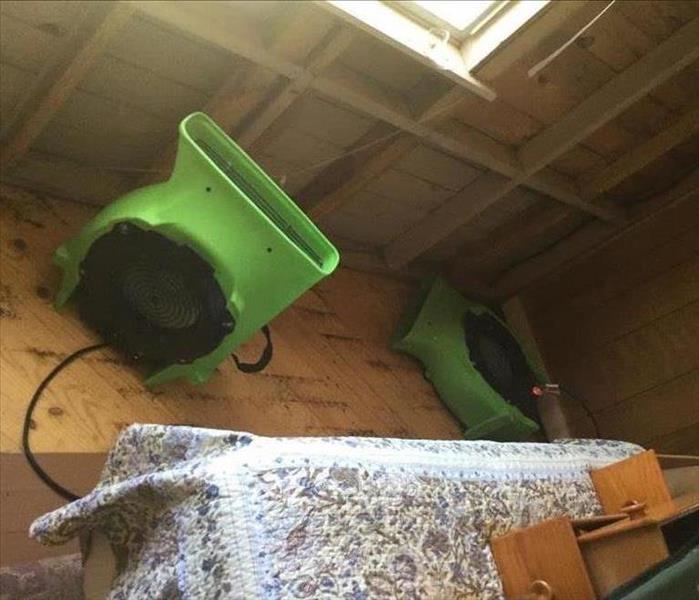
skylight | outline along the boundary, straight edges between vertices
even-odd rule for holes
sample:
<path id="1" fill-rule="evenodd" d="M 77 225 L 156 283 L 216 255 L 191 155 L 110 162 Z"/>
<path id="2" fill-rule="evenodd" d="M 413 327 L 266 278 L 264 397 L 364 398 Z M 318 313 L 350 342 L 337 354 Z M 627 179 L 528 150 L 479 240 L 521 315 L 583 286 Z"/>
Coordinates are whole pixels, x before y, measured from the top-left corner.
<path id="1" fill-rule="evenodd" d="M 382 0 L 325 0 L 321 5 L 394 47 L 439 70 L 454 81 L 476 94 L 488 100 L 493 100 L 497 95 L 492 88 L 475 77 L 471 72 L 491 55 L 549 4 L 550 0 Z"/>
<path id="2" fill-rule="evenodd" d="M 497 0 L 466 0 L 462 1 L 458 0 L 415 0 L 411 3 L 430 13 L 445 23 L 460 31 L 464 31 L 476 24 L 497 4 Z"/>

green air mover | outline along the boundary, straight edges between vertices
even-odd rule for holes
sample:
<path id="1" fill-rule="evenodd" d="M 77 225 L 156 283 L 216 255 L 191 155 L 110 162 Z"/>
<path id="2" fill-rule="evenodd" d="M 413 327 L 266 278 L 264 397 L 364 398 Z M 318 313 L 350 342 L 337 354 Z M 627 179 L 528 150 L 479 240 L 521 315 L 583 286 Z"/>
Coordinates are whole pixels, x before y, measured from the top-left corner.
<path id="1" fill-rule="evenodd" d="M 502 321 L 484 306 L 466 300 L 440 277 L 425 283 L 420 294 L 404 316 L 394 335 L 393 347 L 417 357 L 424 364 L 426 377 L 432 381 L 439 395 L 458 419 L 466 426 L 465 437 L 469 439 L 491 439 L 501 441 L 513 441 L 526 440 L 539 429 L 535 400 L 532 394 L 532 387 L 545 379 L 527 358 L 513 335 Z"/>
<path id="2" fill-rule="evenodd" d="M 56 250 L 55 261 L 63 270 L 63 282 L 56 301 L 59 307 L 75 294 L 82 317 L 110 343 L 151 366 L 149 386 L 183 376 L 195 383 L 203 383 L 230 353 L 319 280 L 331 273 L 339 263 L 339 253 L 295 204 L 207 115 L 195 112 L 180 123 L 177 160 L 169 181 L 134 190 L 105 208 L 79 234 Z"/>

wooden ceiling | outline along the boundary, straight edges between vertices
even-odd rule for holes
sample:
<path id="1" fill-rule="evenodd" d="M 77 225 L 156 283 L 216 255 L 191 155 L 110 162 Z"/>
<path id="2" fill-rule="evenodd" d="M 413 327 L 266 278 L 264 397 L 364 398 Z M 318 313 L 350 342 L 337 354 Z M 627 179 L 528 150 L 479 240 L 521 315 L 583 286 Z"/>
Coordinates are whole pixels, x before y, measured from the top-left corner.
<path id="1" fill-rule="evenodd" d="M 145 2 L 115 3 L 3 1 L 0 5 L 0 121 L 2 178 L 5 182 L 85 202 L 103 204 L 134 187 L 166 177 L 172 163 L 177 122 L 191 111 L 206 110 L 267 169 L 342 249 L 347 263 L 362 268 L 414 272 L 438 266 L 479 297 L 504 298 L 535 282 L 552 269 L 656 210 L 657 197 L 676 198 L 675 189 L 696 189 L 699 148 L 699 1 L 619 1 L 539 73 L 530 78 L 528 70 L 560 47 L 604 9 L 608 2 L 555 2 L 480 66 L 475 75 L 498 93 L 491 103 L 456 85 L 437 69 L 425 66 L 311 2 Z"/>

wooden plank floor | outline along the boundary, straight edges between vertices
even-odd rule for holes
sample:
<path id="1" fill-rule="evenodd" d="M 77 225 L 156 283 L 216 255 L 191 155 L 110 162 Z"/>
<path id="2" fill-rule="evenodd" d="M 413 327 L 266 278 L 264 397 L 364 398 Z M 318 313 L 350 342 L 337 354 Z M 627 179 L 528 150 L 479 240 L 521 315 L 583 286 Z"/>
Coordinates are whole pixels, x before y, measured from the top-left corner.
<path id="1" fill-rule="evenodd" d="M 179 381 L 148 392 L 143 386 L 141 374 L 111 349 L 81 359 L 58 377 L 48 389 L 35 413 L 34 446 L 40 452 L 106 452 L 120 429 L 133 422 L 187 423 L 199 426 L 244 430 L 267 435 L 334 435 L 351 434 L 429 438 L 460 438 L 461 429 L 422 377 L 419 365 L 408 357 L 390 351 L 387 342 L 412 288 L 405 281 L 342 269 L 300 299 L 271 324 L 276 354 L 268 370 L 256 375 L 241 374 L 229 360 L 207 384 L 196 387 Z M 72 235 L 96 212 L 94 207 L 5 188 L 0 205 L 1 254 L 0 259 L 0 344 L 1 400 L 0 451 L 17 452 L 20 448 L 21 423 L 27 403 L 38 383 L 62 357 L 97 340 L 70 308 L 58 314 L 51 303 L 59 282 L 59 271 L 51 262 L 51 254 L 57 245 Z M 239 353 L 250 360 L 257 356 L 263 340 L 255 339 Z"/>

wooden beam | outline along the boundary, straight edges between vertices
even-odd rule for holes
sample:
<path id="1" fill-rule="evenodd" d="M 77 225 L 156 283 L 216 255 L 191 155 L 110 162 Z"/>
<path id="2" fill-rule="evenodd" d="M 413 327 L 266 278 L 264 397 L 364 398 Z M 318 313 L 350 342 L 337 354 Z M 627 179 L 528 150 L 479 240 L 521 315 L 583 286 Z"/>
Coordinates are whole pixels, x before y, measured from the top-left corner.
<path id="1" fill-rule="evenodd" d="M 414 148 L 415 144 L 414 138 L 405 134 L 401 134 L 381 151 L 370 158 L 357 169 L 349 180 L 333 191 L 308 207 L 307 212 L 312 219 L 321 219 L 336 211 L 350 202 L 358 193 L 389 168 L 398 160 Z"/>
<path id="2" fill-rule="evenodd" d="M 384 251 L 388 264 L 394 268 L 400 268 L 433 246 L 467 222 L 475 218 L 487 209 L 493 203 L 493 199 L 499 199 L 517 187 L 518 183 L 499 174 L 489 171 L 478 178 L 431 213 L 423 220 L 414 225 L 388 245 Z"/>
<path id="3" fill-rule="evenodd" d="M 237 136 L 238 142 L 244 147 L 251 147 L 260 137 L 286 110 L 292 103 L 310 87 L 316 76 L 332 64 L 347 48 L 353 40 L 353 31 L 341 27 L 339 31 L 333 31 L 312 53 L 305 67 L 304 75 L 285 84 L 265 105 L 251 121 L 247 123 Z"/>
<path id="4" fill-rule="evenodd" d="M 582 188 L 583 197 L 591 198 L 599 196 L 699 131 L 699 109 L 694 109 L 686 112 L 667 128 L 610 164 L 588 177 Z M 526 241 L 545 235 L 554 228 L 559 227 L 571 219 L 574 214 L 560 206 L 550 206 L 539 217 L 504 228 L 479 244 L 463 249 L 453 262 L 451 272 L 456 280 L 484 264 L 493 262 L 503 249 L 511 249 L 509 242 L 516 236 Z M 612 229 L 599 223 L 594 229 L 597 233 L 591 233 L 593 227 L 588 227 L 585 232 L 574 234 L 573 239 L 583 247 L 609 234 Z"/>
<path id="5" fill-rule="evenodd" d="M 361 190 L 382 173 L 389 169 L 392 164 L 418 145 L 420 139 L 405 135 L 398 138 L 355 170 L 352 180 L 344 181 L 332 191 L 314 199 L 307 205 L 309 214 L 316 219 L 321 219 L 330 213 L 347 204 Z M 591 7 L 589 3 L 572 1 L 558 4 L 546 9 L 544 15 L 534 23 L 527 26 L 527 30 L 541 28 L 541 22 L 546 21 L 546 25 L 540 33 L 557 29 L 572 19 L 587 16 L 588 20 L 595 14 L 586 14 L 592 10 L 599 11 L 599 7 Z M 515 34 L 512 44 L 517 45 L 517 51 L 512 51 L 510 42 L 491 59 L 487 62 L 488 76 L 492 77 L 508 68 L 530 50 L 529 37 Z M 580 197 L 577 187 L 567 178 L 551 170 L 544 170 L 538 174 L 538 190 L 554 197 L 567 190 L 567 204 L 573 204 Z M 464 96 L 464 91 L 459 87 L 455 87 L 429 106 L 417 120 L 424 124 L 433 123 L 441 117 L 446 118 Z M 315 182 L 327 176 L 338 180 L 337 169 L 333 167 L 320 174 L 308 187 L 317 187 Z M 552 212 L 561 213 L 562 209 L 554 205 Z M 491 73 L 493 64 L 497 64 L 497 70 Z M 326 184 L 320 189 L 328 189 Z M 407 141 L 412 139 L 412 145 Z"/>
<path id="6" fill-rule="evenodd" d="M 246 89 L 251 75 L 248 69 L 239 67 L 229 76 L 201 110 L 210 116 L 225 130 L 229 129 L 232 117 L 232 113 L 236 112 L 237 103 L 241 101 L 241 91 Z M 169 178 L 176 157 L 178 142 L 178 138 L 175 134 L 172 139 L 160 150 L 147 171 L 140 180 L 140 185 L 146 185 Z M 173 132 L 177 128 L 173 127 Z"/>
<path id="7" fill-rule="evenodd" d="M 0 171 L 7 171 L 26 155 L 32 144 L 63 105 L 114 37 L 130 19 L 133 13 L 133 7 L 116 1 L 95 29 L 88 34 L 78 50 L 69 63 L 58 70 L 50 84 L 34 102 L 35 108 L 13 127 L 8 139 L 4 142 L 2 154 L 0 158 Z M 82 36 L 86 32 L 78 31 L 75 35 Z"/>
<path id="8" fill-rule="evenodd" d="M 523 29 L 519 31 L 500 48 L 474 69 L 478 76 L 488 82 L 492 82 L 524 58 L 527 61 L 533 53 L 542 53 L 538 60 L 546 56 L 558 48 L 599 13 L 607 2 L 584 0 L 567 0 L 563 2 L 550 2 L 547 8 Z"/>
<path id="9" fill-rule="evenodd" d="M 660 212 L 689 197 L 699 203 L 699 169 L 695 169 L 693 172 L 668 191 L 653 199 L 641 204 L 631 212 L 628 227 L 618 230 L 598 221 L 588 224 L 554 246 L 549 250 L 517 265 L 502 275 L 494 286 L 498 295 L 502 298 L 507 298 L 534 284 L 544 277 L 579 260 L 603 244 L 607 244 L 633 227 L 637 227 L 648 219 L 652 219 Z"/>
<path id="10" fill-rule="evenodd" d="M 449 200 L 441 207 L 393 241 L 386 249 L 387 260 L 393 267 L 400 267 L 422 253 L 494 204 L 515 187 L 570 149 L 602 125 L 615 117 L 631 104 L 699 57 L 699 18 L 695 18 L 672 36 L 596 92 L 562 119 L 542 132 L 521 148 L 518 154 L 524 172 L 507 181 L 499 180 L 490 173 L 485 175 Z M 610 208 L 598 209 L 608 215 Z M 612 213 L 621 222 L 621 215 Z"/>
<path id="11" fill-rule="evenodd" d="M 259 94 L 258 87 L 270 85 L 266 80 L 265 71 L 256 63 L 236 66 L 201 110 L 215 120 L 220 127 L 226 131 L 231 131 L 241 115 L 241 108 Z M 169 176 L 176 156 L 178 139 L 175 135 L 172 140 L 160 151 L 140 183 L 145 185 Z M 271 52 L 284 53 L 298 46 L 300 37 L 299 30 L 307 20 L 302 12 L 296 11 L 287 22 L 284 28 L 274 39 L 271 45 Z M 251 39 L 250 44 L 260 43 Z"/>
<path id="12" fill-rule="evenodd" d="M 454 280 L 458 282 L 460 276 L 469 276 L 481 271 L 490 270 L 494 264 L 520 253 L 524 254 L 531 250 L 531 242 L 547 236 L 552 231 L 570 227 L 581 218 L 578 213 L 558 204 L 550 204 L 537 211 L 528 211 L 507 221 L 485 236 L 471 243 L 464 244 L 452 261 L 450 272 Z"/>
<path id="13" fill-rule="evenodd" d="M 31 150 L 15 168 L 3 175 L 3 182 L 31 189 L 37 189 L 64 198 L 101 207 L 135 187 L 135 182 L 119 173 L 97 167 L 87 166 L 63 157 Z"/>
<path id="14" fill-rule="evenodd" d="M 419 145 L 419 140 L 409 135 L 400 133 L 393 140 L 384 145 L 383 149 L 368 158 L 352 173 L 351 178 L 337 186 L 333 191 L 308 204 L 306 208 L 308 214 L 314 219 L 320 219 L 337 210 L 348 203 L 363 189 L 388 169 L 402 157 Z M 459 88 L 452 88 L 426 107 L 418 119 L 422 123 L 428 123 L 440 118 L 444 118 L 456 108 L 463 96 L 463 91 Z M 319 178 L 330 177 L 337 177 L 334 168 L 330 168 L 319 175 Z M 311 185 L 318 185 L 315 180 Z"/>
<path id="15" fill-rule="evenodd" d="M 669 38 L 602 87 L 556 123 L 533 138 L 519 150 L 518 155 L 525 171 L 529 173 L 536 172 L 572 148 L 600 127 L 614 118 L 653 89 L 680 71 L 699 57 L 699 17 L 689 22 Z"/>
<path id="16" fill-rule="evenodd" d="M 466 138 L 459 140 L 421 123 L 412 116 L 406 104 L 386 92 L 368 84 L 355 74 L 338 68 L 332 76 L 315 77 L 305 69 L 266 49 L 243 31 L 235 34 L 228 28 L 203 15 L 187 9 L 188 3 L 179 3 L 133 0 L 133 4 L 145 15 L 231 53 L 261 65 L 289 79 L 311 78 L 310 87 L 320 93 L 359 112 L 378 119 L 415 136 L 451 155 L 479 164 L 509 177 L 520 177 L 524 175 L 515 154 L 507 145 L 493 141 L 476 130 L 471 130 Z M 576 205 L 597 214 L 604 213 L 608 219 L 616 218 L 602 209 L 586 202 L 574 192 L 575 187 L 570 181 L 565 185 L 559 184 L 562 178 L 551 173 L 540 173 L 530 177 L 528 185 L 563 202 Z M 235 3 L 230 3 L 231 10 L 235 10 Z"/>
<path id="17" fill-rule="evenodd" d="M 695 108 L 686 112 L 667 128 L 622 156 L 611 164 L 606 166 L 586 179 L 581 188 L 583 197 L 590 198 L 598 196 L 621 182 L 673 148 L 688 139 L 699 131 L 699 108 Z"/>

